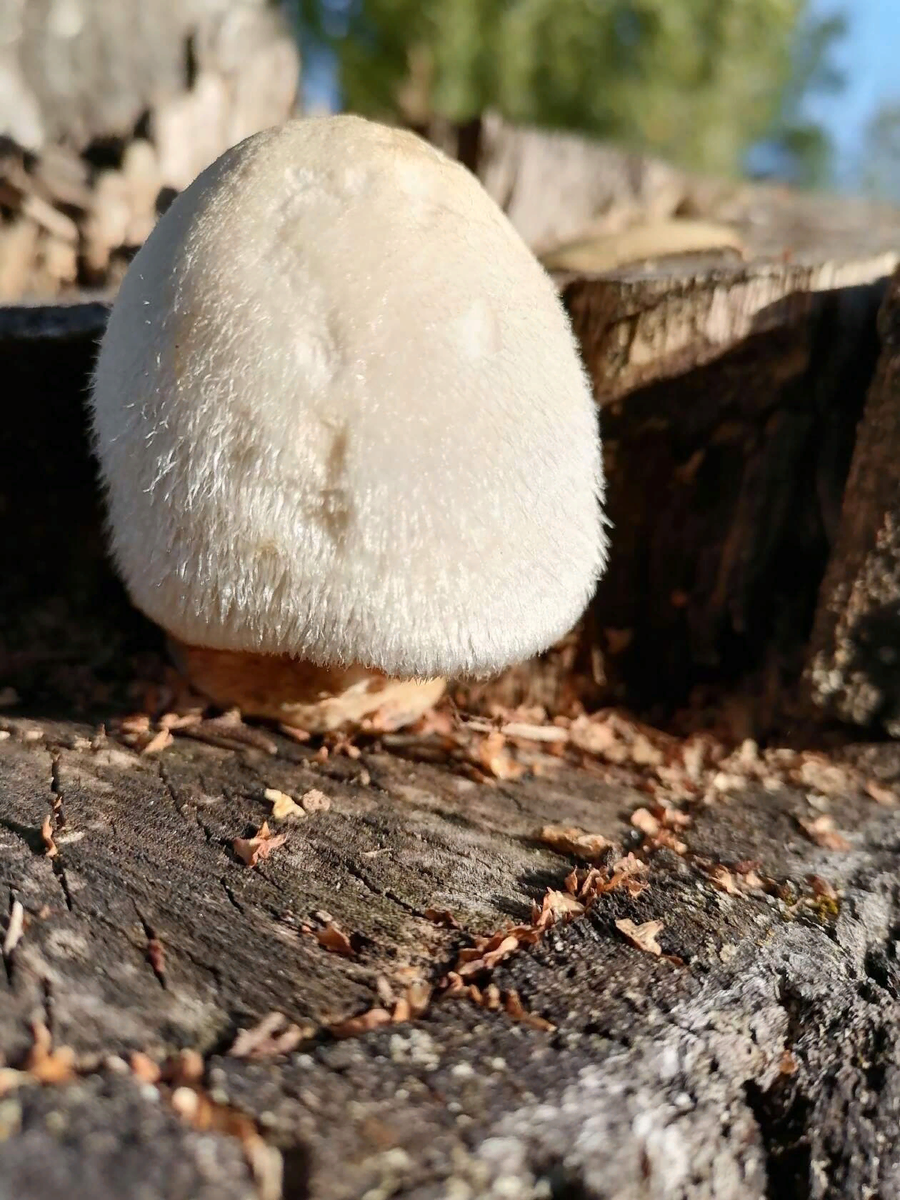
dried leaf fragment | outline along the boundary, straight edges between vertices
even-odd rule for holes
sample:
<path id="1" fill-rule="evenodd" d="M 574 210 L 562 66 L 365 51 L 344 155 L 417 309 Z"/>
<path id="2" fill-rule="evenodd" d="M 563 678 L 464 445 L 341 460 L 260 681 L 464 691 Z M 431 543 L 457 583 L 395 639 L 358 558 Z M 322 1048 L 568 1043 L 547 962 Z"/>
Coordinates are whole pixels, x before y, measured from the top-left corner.
<path id="1" fill-rule="evenodd" d="M 240 1029 L 228 1054 L 232 1057 L 250 1060 L 260 1060 L 290 1053 L 307 1037 L 312 1035 L 312 1027 L 302 1028 L 288 1021 L 284 1014 L 276 1011 L 269 1014 L 249 1029 Z"/>
<path id="2" fill-rule="evenodd" d="M 823 848 L 836 851 L 847 851 L 852 848 L 851 843 L 840 833 L 835 828 L 834 818 L 829 815 L 824 814 L 812 820 L 799 819 L 799 824 L 806 834 L 814 843 Z"/>
<path id="3" fill-rule="evenodd" d="M 506 747 L 506 740 L 500 731 L 494 731 L 487 735 L 478 746 L 476 758 L 478 764 L 493 777 L 503 780 L 518 779 L 524 772 L 524 767 L 513 759 Z"/>
<path id="4" fill-rule="evenodd" d="M 664 927 L 664 922 L 657 920 L 648 921 L 638 925 L 626 918 L 615 921 L 616 928 L 637 948 L 658 957 L 662 954 L 662 949 L 656 940 L 658 935 Z"/>
<path id="5" fill-rule="evenodd" d="M 252 867 L 269 856 L 273 851 L 283 845 L 287 839 L 286 834 L 273 835 L 268 826 L 268 822 L 264 822 L 255 835 L 249 838 L 236 838 L 231 842 L 234 853 L 247 865 Z"/>
<path id="6" fill-rule="evenodd" d="M 572 854 L 585 860 L 590 861 L 601 857 L 605 851 L 616 844 L 599 833 L 588 833 L 576 827 L 564 827 L 549 825 L 543 827 L 535 833 L 535 838 L 559 853 Z"/>
<path id="7" fill-rule="evenodd" d="M 358 1036 L 384 1025 L 392 1023 L 392 1014 L 383 1008 L 375 1007 L 359 1015 L 328 1026 L 328 1030 L 336 1039 L 344 1039 Z"/>
<path id="8" fill-rule="evenodd" d="M 553 1032 L 556 1027 L 548 1020 L 528 1011 L 524 1007 L 517 991 L 511 988 L 506 994 L 504 1004 L 504 1010 L 512 1019 L 531 1028 L 547 1032 Z"/>
<path id="9" fill-rule="evenodd" d="M 159 752 L 169 746 L 174 740 L 172 733 L 169 728 L 163 727 L 157 731 L 149 741 L 143 747 L 140 752 L 144 756 Z"/>
<path id="10" fill-rule="evenodd" d="M 75 1078 L 75 1051 L 70 1047 L 64 1046 L 53 1050 L 51 1033 L 42 1021 L 33 1021 L 32 1028 L 34 1042 L 26 1061 L 25 1070 L 34 1079 L 43 1084 L 57 1084 L 69 1082 Z"/>
<path id="11" fill-rule="evenodd" d="M 347 957 L 354 957 L 355 953 L 349 937 L 335 924 L 329 922 L 324 929 L 315 932 L 316 941 L 328 951 Z"/>

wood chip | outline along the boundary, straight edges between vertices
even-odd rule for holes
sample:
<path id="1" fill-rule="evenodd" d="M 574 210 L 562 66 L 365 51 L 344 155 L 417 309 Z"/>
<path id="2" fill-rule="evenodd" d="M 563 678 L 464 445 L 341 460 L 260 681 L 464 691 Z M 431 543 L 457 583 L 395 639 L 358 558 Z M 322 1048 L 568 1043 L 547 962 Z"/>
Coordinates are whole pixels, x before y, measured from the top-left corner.
<path id="1" fill-rule="evenodd" d="M 347 957 L 354 957 L 355 953 L 349 937 L 336 925 L 329 923 L 323 930 L 315 931 L 314 935 L 319 944 L 329 951 Z"/>
<path id="2" fill-rule="evenodd" d="M 552 1023 L 541 1017 L 528 1011 L 524 1007 L 517 991 L 511 989 L 506 994 L 504 1000 L 504 1011 L 514 1020 L 531 1028 L 547 1032 L 552 1032 L 557 1028 Z"/>
<path id="3" fill-rule="evenodd" d="M 615 844 L 603 835 L 596 833 L 588 833 L 576 827 L 564 827 L 548 825 L 543 827 L 535 833 L 535 838 L 559 853 L 571 854 L 588 861 L 596 860 Z"/>
<path id="4" fill-rule="evenodd" d="M 848 839 L 836 830 L 833 817 L 824 814 L 812 820 L 799 819 L 800 826 L 811 840 L 820 847 L 835 851 L 848 851 L 853 847 Z"/>
<path id="5" fill-rule="evenodd" d="M 36 1021 L 31 1024 L 34 1042 L 26 1061 L 25 1070 L 35 1080 L 43 1084 L 59 1084 L 71 1082 L 76 1077 L 74 1049 L 67 1047 L 53 1048 L 51 1035 L 46 1025 L 41 1021 Z"/>
<path id="6" fill-rule="evenodd" d="M 2 953 L 5 958 L 11 955 L 20 941 L 24 931 L 24 908 L 20 901 L 15 900 L 11 906 L 8 924 L 2 947 Z"/>
<path id="7" fill-rule="evenodd" d="M 317 789 L 310 789 L 303 794 L 300 798 L 300 804 L 306 813 L 311 813 L 324 812 L 330 810 L 331 806 L 331 799 L 324 793 Z"/>
<path id="8" fill-rule="evenodd" d="M 265 788 L 264 797 L 272 806 L 272 816 L 274 820 L 282 820 L 305 817 L 305 810 L 289 795 L 274 788 Z"/>
<path id="9" fill-rule="evenodd" d="M 45 847 L 45 855 L 49 858 L 55 858 L 59 852 L 58 848 L 54 840 L 50 815 L 48 814 L 44 819 L 41 828 L 41 834 Z"/>
<path id="10" fill-rule="evenodd" d="M 160 1081 L 162 1074 L 160 1066 L 144 1053 L 136 1051 L 131 1054 L 129 1064 L 132 1072 L 140 1082 L 155 1085 Z"/>
<path id="11" fill-rule="evenodd" d="M 312 1026 L 302 1027 L 288 1021 L 284 1014 L 277 1012 L 271 1012 L 253 1027 L 239 1031 L 232 1046 L 228 1052 L 230 1057 L 256 1061 L 288 1054 L 314 1032 Z"/>
<path id="12" fill-rule="evenodd" d="M 269 856 L 276 849 L 283 845 L 287 839 L 286 835 L 272 835 L 267 822 L 263 822 L 256 834 L 249 838 L 236 838 L 231 842 L 234 853 L 247 865 L 252 867 Z"/>
<path id="13" fill-rule="evenodd" d="M 141 755 L 147 755 L 159 752 L 172 744 L 174 740 L 173 735 L 169 728 L 164 727 L 159 730 L 141 750 Z"/>
<path id="14" fill-rule="evenodd" d="M 362 1014 L 328 1026 L 328 1032 L 337 1039 L 344 1039 L 359 1036 L 387 1024 L 392 1023 L 392 1014 L 383 1008 L 375 1007 Z"/>
<path id="15" fill-rule="evenodd" d="M 648 921 L 638 925 L 626 918 L 615 921 L 616 928 L 637 948 L 655 956 L 660 956 L 663 952 L 656 939 L 658 935 L 664 926 L 664 922 L 657 920 Z"/>
<path id="16" fill-rule="evenodd" d="M 869 797 L 877 803 L 886 807 L 895 807 L 898 803 L 898 797 L 895 791 L 874 779 L 869 779 L 865 785 L 865 790 Z"/>

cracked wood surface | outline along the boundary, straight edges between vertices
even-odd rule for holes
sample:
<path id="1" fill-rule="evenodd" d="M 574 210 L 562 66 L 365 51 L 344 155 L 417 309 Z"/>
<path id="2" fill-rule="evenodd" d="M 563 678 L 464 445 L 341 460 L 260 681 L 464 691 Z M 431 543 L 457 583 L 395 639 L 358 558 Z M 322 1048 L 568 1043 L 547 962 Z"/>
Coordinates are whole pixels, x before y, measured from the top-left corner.
<path id="1" fill-rule="evenodd" d="M 341 1042 L 322 1027 L 377 1005 L 377 978 L 398 980 L 409 967 L 435 985 L 472 937 L 524 919 L 548 886 L 561 889 L 573 862 L 533 842 L 533 831 L 548 820 L 601 832 L 627 847 L 636 843 L 628 815 L 647 799 L 641 771 L 613 782 L 564 766 L 547 778 L 486 786 L 439 766 L 369 749 L 358 758 L 315 762 L 312 752 L 278 737 L 276 756 L 180 741 L 157 758 L 142 757 L 113 741 L 85 749 L 93 727 L 9 717 L 0 751 L 0 877 L 4 894 L 24 905 L 25 931 L 7 957 L 0 1004 L 0 1047 L 8 1064 L 21 1065 L 32 1043 L 31 1020 L 43 1020 L 78 1055 L 79 1078 L 55 1085 L 27 1084 L 0 1097 L 0 1198 L 14 1200 L 259 1197 L 234 1138 L 180 1124 L 153 1085 L 135 1079 L 124 1063 L 135 1049 L 156 1058 L 187 1048 L 202 1054 L 209 1093 L 251 1117 L 282 1156 L 284 1200 L 385 1196 L 666 1198 L 847 1197 L 895 1194 L 900 1184 L 898 1037 L 898 813 L 852 790 L 831 799 L 829 811 L 852 845 L 845 851 L 820 850 L 800 830 L 812 811 L 805 790 L 755 787 L 696 810 L 684 859 L 664 849 L 651 856 L 648 889 L 636 898 L 612 892 L 589 912 L 497 966 L 492 980 L 557 1027 L 542 1033 L 462 999 L 438 994 L 423 1017 Z M 298 795 L 315 786 L 332 806 L 285 827 L 289 841 L 255 869 L 242 865 L 230 842 L 266 818 L 265 787 Z M 260 1062 L 229 1057 L 234 1036 L 275 1010 L 300 1027 L 305 1039 L 293 1052 Z M 696 863 L 750 860 L 780 885 L 776 893 L 723 894 Z M 615 929 L 622 918 L 664 921 L 660 943 L 682 966 L 631 947 Z M 360 940 L 353 959 L 328 952 L 304 928 L 323 914 Z M 885 746 L 855 752 L 887 786 L 900 776 L 900 758 Z M 812 903 L 809 875 L 827 879 L 841 895 L 834 906 Z M 450 909 L 462 928 L 438 928 L 425 909 Z M 59 855 L 48 859 L 40 827 L 50 813 Z M 150 935 L 164 948 L 161 973 L 147 954 Z"/>
<path id="2" fill-rule="evenodd" d="M 17 691 L 0 717 L 0 870 L 0 932 L 7 943 L 0 989 L 0 1200 L 345 1200 L 397 1196 L 423 1200 L 714 1200 L 851 1200 L 900 1192 L 898 1037 L 900 1030 L 898 811 L 870 797 L 897 793 L 900 759 L 890 745 L 854 751 L 871 794 L 849 780 L 825 796 L 807 784 L 756 785 L 694 807 L 685 856 L 655 850 L 643 894 L 609 893 L 584 915 L 496 965 L 491 981 L 556 1028 L 545 1032 L 439 989 L 421 1017 L 337 1041 L 326 1027 L 384 1004 L 382 978 L 397 991 L 414 975 L 437 986 L 474 938 L 525 920 L 549 887 L 561 891 L 574 862 L 533 841 L 534 828 L 551 823 L 607 835 L 627 850 L 642 841 L 628 819 L 648 798 L 648 773 L 593 762 L 490 786 L 466 777 L 439 755 L 430 763 L 369 743 L 358 758 L 328 757 L 273 734 L 276 755 L 179 739 L 155 758 L 96 735 L 100 724 L 140 703 L 132 687 L 159 658 L 159 635 L 129 608 L 105 564 L 79 395 L 104 310 L 80 307 L 0 313 L 0 366 L 15 397 L 0 431 L 3 563 L 14 565 L 0 576 L 0 687 Z M 633 433 L 620 424 L 619 462 L 641 469 L 610 474 L 621 505 L 648 471 L 647 441 L 661 416 L 687 412 L 685 378 L 771 446 L 737 492 L 749 504 L 754 479 L 782 478 L 815 421 L 843 432 L 849 413 L 832 403 L 842 385 L 864 377 L 875 356 L 871 290 L 849 288 L 824 297 L 814 317 L 739 343 L 715 362 L 632 393 Z M 285 827 L 289 841 L 251 869 L 230 848 L 268 816 L 267 787 L 298 796 L 316 787 L 332 804 Z M 181 1050 L 201 1055 L 202 1093 L 229 1119 L 205 1124 L 178 1118 L 194 1091 L 130 1069 L 132 1051 L 160 1060 Z M 229 1055 L 236 1034 L 275 1012 L 297 1028 L 298 1045 L 257 1062 Z M 77 1058 L 56 1084 L 24 1075 L 42 1026 Z M 708 867 L 755 862 L 773 887 L 729 894 L 716 886 Z M 281 1157 L 277 1192 L 234 1130 L 235 1112 Z M 615 922 L 663 921 L 659 959 L 626 942 Z M 353 957 L 327 952 L 313 933 L 331 921 L 353 938 Z M 829 815 L 849 849 L 821 849 L 802 830 Z M 816 460 L 833 491 L 843 479 L 826 447 Z M 451 910 L 460 928 L 435 926 L 427 910 Z M 753 409 L 767 386 L 785 413 Z M 662 634 L 678 653 L 685 634 L 667 627 Z M 714 479 L 736 475 L 725 455 Z"/>

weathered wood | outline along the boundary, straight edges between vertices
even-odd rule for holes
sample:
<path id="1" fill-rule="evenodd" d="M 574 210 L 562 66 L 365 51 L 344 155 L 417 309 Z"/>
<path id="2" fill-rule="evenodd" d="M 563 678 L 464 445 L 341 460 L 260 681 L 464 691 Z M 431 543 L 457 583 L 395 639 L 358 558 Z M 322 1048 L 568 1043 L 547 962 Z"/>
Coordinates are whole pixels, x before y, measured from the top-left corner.
<path id="1" fill-rule="evenodd" d="M 572 861 L 532 842 L 534 829 L 550 820 L 604 833 L 626 847 L 640 841 L 627 816 L 644 803 L 652 769 L 606 767 L 600 776 L 571 769 L 491 787 L 461 778 L 446 765 L 410 762 L 373 747 L 356 760 L 312 761 L 312 752 L 280 740 L 274 757 L 182 743 L 149 761 L 110 741 L 92 748 L 95 727 L 11 718 L 0 751 L 0 873 L 5 894 L 24 908 L 24 932 L 7 956 L 0 1008 L 0 1049 L 12 1067 L 25 1063 L 36 1019 L 77 1054 L 74 1080 L 50 1085 L 0 1074 L 0 1196 L 25 1200 L 63 1196 L 101 1200 L 260 1196 L 233 1136 L 200 1134 L 171 1118 L 171 1089 L 135 1079 L 125 1064 L 134 1050 L 156 1059 L 187 1047 L 202 1055 L 202 1093 L 245 1114 L 283 1156 L 285 1199 L 372 1196 L 632 1196 L 741 1198 L 890 1196 L 900 1181 L 896 1125 L 900 1091 L 893 1066 L 900 1026 L 895 938 L 898 813 L 860 794 L 848 770 L 826 803 L 853 848 L 824 851 L 805 838 L 799 822 L 815 819 L 810 783 L 719 792 L 694 811 L 685 855 L 651 852 L 647 891 L 636 898 L 617 892 L 495 967 L 492 983 L 557 1028 L 548 1034 L 439 992 L 420 1019 L 336 1042 L 322 1026 L 377 1005 L 379 976 L 401 989 L 410 969 L 437 986 L 470 938 L 525 919 L 547 887 L 562 889 Z M 252 870 L 231 853 L 231 840 L 265 818 L 264 788 L 327 793 L 332 807 L 288 826 L 288 843 Z M 254 1062 L 227 1056 L 236 1034 L 278 1010 L 302 1032 L 298 1048 Z M 725 893 L 710 878 L 710 864 L 751 860 L 773 884 Z M 662 920 L 661 946 L 684 965 L 630 947 L 614 922 Z M 360 941 L 354 958 L 328 953 L 305 928 L 321 927 L 322 913 Z M 884 794 L 900 772 L 895 753 L 860 752 L 861 780 L 877 772 Z M 442 930 L 424 915 L 429 908 L 452 910 L 462 928 Z M 40 826 L 51 817 L 58 856 L 48 859 Z M 812 874 L 838 889 L 837 901 L 816 895 Z"/>
<path id="2" fill-rule="evenodd" d="M 158 633 L 129 608 L 104 559 L 81 397 L 105 306 L 0 310 L 0 369 L 13 401 L 0 428 L 0 554 L 0 802 L 0 1056 L 0 1200 L 346 1200 L 376 1196 L 620 1200 L 855 1199 L 900 1188 L 900 1077 L 893 1066 L 900 1043 L 900 969 L 897 958 L 900 761 L 893 745 L 850 750 L 839 760 L 798 752 L 725 751 L 707 738 L 684 742 L 607 719 L 544 730 L 564 743 L 488 742 L 487 732 L 363 740 L 356 758 L 271 735 L 271 747 L 219 748 L 186 738 L 144 756 L 99 728 L 139 706 L 161 663 Z M 774 436 L 760 378 L 770 380 L 770 403 L 809 430 L 809 394 L 826 397 L 821 412 L 844 431 L 835 389 L 862 367 L 847 363 L 871 342 L 871 292 L 849 289 L 795 307 L 800 319 L 749 338 L 686 377 L 664 378 L 614 403 L 634 410 L 634 446 L 613 450 L 612 490 L 627 487 L 622 461 L 644 485 L 661 475 L 646 450 L 662 415 L 687 414 L 686 445 L 729 417 Z M 545 824 L 576 827 L 616 842 L 600 865 L 634 849 L 647 863 L 646 889 L 636 895 L 620 887 L 474 976 L 484 1004 L 443 987 L 463 948 L 514 923 L 529 926 L 548 889 L 563 892 L 575 861 L 534 836 Z M 412 978 L 435 989 L 420 1015 L 341 1040 L 329 1030 L 337 1022 L 398 1002 Z M 277 1012 L 288 1040 L 251 1059 L 231 1054 L 236 1036 Z M 269 819 L 288 839 L 255 867 L 244 865 L 232 845 Z M 298 798 L 315 789 L 330 803 L 277 825 L 267 788 Z M 630 944 L 616 922 L 660 921 L 661 958 Z M 331 922 L 350 936 L 350 956 L 329 952 L 316 936 Z M 773 462 L 797 462 L 796 432 Z M 40 1059 L 45 1027 L 60 1059 Z M 705 504 L 715 510 L 724 492 L 710 486 Z M 730 457 L 715 472 L 716 481 L 735 473 Z M 187 1050 L 163 1075 L 153 1065 Z M 818 356 L 833 341 L 835 358 L 819 367 Z"/>
<path id="3" fill-rule="evenodd" d="M 705 682 L 755 678 L 753 704 L 745 706 L 745 734 L 769 730 L 801 671 L 816 598 L 838 516 L 856 425 L 877 355 L 876 315 L 893 255 L 812 266 L 760 262 L 687 273 L 677 267 L 573 280 L 563 288 L 601 408 L 614 552 L 594 605 L 594 625 L 586 635 L 605 652 L 601 689 L 594 691 L 643 705 L 683 706 Z"/>
<path id="4" fill-rule="evenodd" d="M 846 490 L 838 533 L 822 589 L 813 642 L 809 676 L 813 700 L 827 713 L 860 725 L 880 723 L 892 736 L 900 736 L 900 670 L 898 664 L 900 629 L 900 481 L 896 464 L 900 450 L 900 274 L 895 276 L 880 315 L 881 356 L 861 420 Z"/>

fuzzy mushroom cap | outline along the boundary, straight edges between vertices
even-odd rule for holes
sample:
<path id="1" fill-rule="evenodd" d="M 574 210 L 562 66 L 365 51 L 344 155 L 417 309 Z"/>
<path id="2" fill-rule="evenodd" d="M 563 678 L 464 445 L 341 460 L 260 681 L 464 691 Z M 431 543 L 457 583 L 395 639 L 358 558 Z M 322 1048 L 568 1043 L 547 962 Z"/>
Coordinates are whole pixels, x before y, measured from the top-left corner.
<path id="1" fill-rule="evenodd" d="M 358 663 L 407 677 L 494 673 L 545 648 L 571 628 L 589 600 L 605 561 L 597 410 L 556 288 L 474 176 L 415 136 L 350 116 L 300 120 L 250 137 L 224 154 L 177 198 L 129 267 L 104 335 L 93 387 L 95 442 L 108 497 L 112 552 L 136 606 L 183 642 L 211 648 L 283 653 L 327 665 Z"/>

